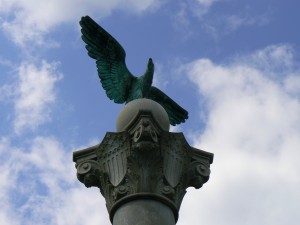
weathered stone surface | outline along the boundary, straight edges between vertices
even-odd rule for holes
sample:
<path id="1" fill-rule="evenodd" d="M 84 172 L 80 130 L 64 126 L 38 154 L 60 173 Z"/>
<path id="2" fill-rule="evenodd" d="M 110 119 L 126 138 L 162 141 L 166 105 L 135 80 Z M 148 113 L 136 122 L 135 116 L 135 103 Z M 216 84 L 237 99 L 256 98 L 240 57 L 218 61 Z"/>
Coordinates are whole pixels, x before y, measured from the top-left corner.
<path id="1" fill-rule="evenodd" d="M 147 99 L 143 98 L 145 99 L 138 99 L 134 101 L 127 103 L 119 113 L 116 127 L 117 132 L 122 132 L 120 131 L 128 130 L 129 126 L 130 126 L 134 125 L 133 120 L 136 119 L 141 112 L 151 112 L 152 115 L 157 124 L 162 130 L 169 131 L 170 125 L 168 115 L 162 106 L 154 101 Z"/>
<path id="2" fill-rule="evenodd" d="M 136 112 L 126 117 L 125 122 L 120 127 L 121 132 L 108 132 L 100 144 L 87 149 L 74 152 L 73 159 L 76 163 L 78 179 L 88 187 L 94 186 L 99 188 L 106 201 L 106 205 L 112 222 L 116 225 L 123 224 L 115 221 L 122 220 L 122 215 L 127 212 L 132 211 L 139 205 L 144 205 L 147 201 L 150 205 L 156 204 L 164 209 L 167 218 L 170 212 L 172 211 L 173 221 L 177 222 L 180 205 L 188 187 L 200 188 L 204 183 L 208 181 L 210 173 L 210 165 L 213 160 L 213 154 L 190 147 L 182 133 L 172 133 L 165 130 L 166 126 L 160 124 L 159 115 L 148 109 L 141 107 Z M 164 221 L 165 217 L 161 217 L 158 213 L 158 217 L 152 216 L 153 220 L 152 223 L 123 223 L 126 224 L 160 224 L 153 221 L 159 220 Z M 148 207 L 143 208 L 145 214 L 152 215 Z M 128 221 L 134 219 L 129 216 Z"/>
<path id="3" fill-rule="evenodd" d="M 169 207 L 162 203 L 158 201 L 147 199 L 139 199 L 141 200 L 131 201 L 122 205 L 116 212 L 113 219 L 113 225 L 126 225 L 124 224 L 132 225 L 136 224 L 141 225 L 174 225 L 175 221 L 174 216 L 172 211 Z"/>

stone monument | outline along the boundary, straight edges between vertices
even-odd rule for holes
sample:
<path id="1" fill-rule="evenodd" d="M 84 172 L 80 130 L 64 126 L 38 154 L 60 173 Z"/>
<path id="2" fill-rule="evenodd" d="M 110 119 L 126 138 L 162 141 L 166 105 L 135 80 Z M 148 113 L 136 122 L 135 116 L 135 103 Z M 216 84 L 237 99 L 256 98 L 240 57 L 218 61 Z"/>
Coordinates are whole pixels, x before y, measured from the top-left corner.
<path id="1" fill-rule="evenodd" d="M 109 72 L 109 66 L 98 67 L 99 76 L 108 96 L 118 102 L 126 101 L 127 103 L 120 112 L 117 121 L 116 132 L 107 132 L 101 143 L 86 149 L 73 152 L 73 160 L 76 164 L 78 180 L 88 187 L 98 187 L 105 200 L 111 223 L 115 225 L 175 225 L 177 221 L 181 203 L 188 187 L 201 188 L 204 183 L 208 181 L 210 173 L 210 165 L 213 161 L 213 154 L 189 146 L 183 134 L 169 132 L 170 123 L 174 125 L 183 122 L 187 119 L 187 112 L 161 91 L 151 86 L 153 78 L 148 86 L 143 88 L 143 81 L 132 78 L 137 84 L 130 89 L 124 91 L 121 86 L 116 85 L 114 94 L 110 93 L 113 82 L 109 84 L 109 76 L 119 76 L 122 81 L 122 75 Z M 94 38 L 98 37 L 105 43 L 112 42 L 111 36 L 106 32 L 106 39 L 102 37 L 103 30 L 94 25 L 86 24 L 81 26 L 89 26 L 90 32 L 94 29 L 100 29 L 100 34 L 95 31 Z M 96 57 L 97 64 L 114 64 L 109 56 L 101 55 Z M 91 56 L 104 50 L 99 47 L 90 47 L 91 35 L 90 33 L 87 47 Z M 152 70 L 152 61 L 149 60 L 148 70 Z M 83 40 L 86 32 L 83 27 Z M 115 46 L 116 40 L 112 39 Z M 121 88 L 125 93 L 120 92 Z"/>

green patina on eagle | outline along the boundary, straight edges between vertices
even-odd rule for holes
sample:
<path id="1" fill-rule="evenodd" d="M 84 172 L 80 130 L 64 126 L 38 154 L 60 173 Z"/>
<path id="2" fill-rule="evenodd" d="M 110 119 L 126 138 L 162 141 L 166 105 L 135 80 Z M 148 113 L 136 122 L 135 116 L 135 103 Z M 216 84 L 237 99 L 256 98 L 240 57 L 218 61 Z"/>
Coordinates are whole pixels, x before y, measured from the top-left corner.
<path id="1" fill-rule="evenodd" d="M 175 125 L 184 122 L 188 117 L 188 112 L 180 106 L 168 96 L 157 88 L 152 85 L 154 66 L 152 59 L 149 59 L 146 71 L 143 76 L 137 77 L 131 74 L 126 65 L 125 60 L 126 53 L 121 45 L 107 32 L 93 20 L 88 16 L 84 16 L 80 22 L 83 41 L 86 43 L 86 48 L 90 57 L 96 60 L 98 74 L 103 87 L 105 90 L 108 97 L 116 103 L 127 103 L 135 99 L 142 98 L 152 99 L 161 105 L 166 111 L 169 117 L 170 124 Z"/>

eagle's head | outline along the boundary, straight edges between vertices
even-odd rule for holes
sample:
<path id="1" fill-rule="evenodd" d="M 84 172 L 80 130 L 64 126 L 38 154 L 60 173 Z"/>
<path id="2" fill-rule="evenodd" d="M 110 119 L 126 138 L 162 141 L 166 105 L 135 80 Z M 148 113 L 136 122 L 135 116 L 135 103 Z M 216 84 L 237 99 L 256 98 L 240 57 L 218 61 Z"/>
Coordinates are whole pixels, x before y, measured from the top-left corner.
<path id="1" fill-rule="evenodd" d="M 149 57 L 147 68 L 148 66 L 148 71 L 152 73 L 154 73 L 154 64 L 151 57 L 150 59 Z"/>

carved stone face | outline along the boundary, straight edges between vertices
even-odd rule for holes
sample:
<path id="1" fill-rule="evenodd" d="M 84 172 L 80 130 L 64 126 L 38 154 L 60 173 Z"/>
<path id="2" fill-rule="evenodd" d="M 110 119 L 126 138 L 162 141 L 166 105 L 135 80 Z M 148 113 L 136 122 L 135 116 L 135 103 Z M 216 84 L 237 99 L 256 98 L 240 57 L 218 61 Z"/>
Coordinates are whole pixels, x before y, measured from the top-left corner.
<path id="1" fill-rule="evenodd" d="M 134 147 L 140 150 L 153 150 L 158 147 L 158 134 L 152 122 L 149 118 L 145 117 L 143 118 L 141 118 L 139 122 L 136 127 L 138 127 L 134 130 L 133 135 L 133 137 L 132 138 Z"/>
<path id="2" fill-rule="evenodd" d="M 133 141 L 137 143 L 140 142 L 150 142 L 157 143 L 158 141 L 158 139 L 157 134 L 151 121 L 147 118 L 142 118 L 139 123 L 136 130 L 135 130 L 133 138 Z"/>

